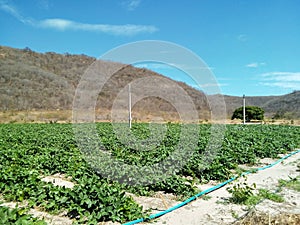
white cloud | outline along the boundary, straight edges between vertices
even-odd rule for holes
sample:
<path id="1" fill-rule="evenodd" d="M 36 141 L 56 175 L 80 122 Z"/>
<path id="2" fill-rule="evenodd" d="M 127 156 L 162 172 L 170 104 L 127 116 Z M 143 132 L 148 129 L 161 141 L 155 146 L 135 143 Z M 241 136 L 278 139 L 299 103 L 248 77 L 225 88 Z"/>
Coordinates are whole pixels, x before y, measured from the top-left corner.
<path id="1" fill-rule="evenodd" d="M 256 62 L 252 62 L 254 63 L 250 63 L 246 65 L 246 67 L 251 68 L 257 68 L 261 66 L 265 66 L 267 64 L 263 62 L 260 63 Z"/>
<path id="2" fill-rule="evenodd" d="M 228 84 L 224 83 L 206 83 L 204 84 L 200 84 L 202 88 L 215 87 L 228 86 Z"/>
<path id="3" fill-rule="evenodd" d="M 263 77 L 268 80 L 283 81 L 289 81 L 296 82 L 300 82 L 300 72 L 269 72 L 271 73 L 266 73 L 262 74 L 262 78 Z"/>
<path id="4" fill-rule="evenodd" d="M 49 10 L 50 9 L 50 5 L 48 1 L 49 0 L 38 0 L 37 3 L 38 7 L 45 10 Z"/>
<path id="5" fill-rule="evenodd" d="M 61 19 L 45 19 L 47 20 L 38 21 L 40 22 L 35 25 L 45 28 L 52 28 L 60 30 L 64 30 L 69 29 L 73 27 L 74 28 L 78 26 L 78 24 L 77 24 L 72 21 Z"/>
<path id="6" fill-rule="evenodd" d="M 135 35 L 141 33 L 152 33 L 157 31 L 158 30 L 155 26 L 139 25 L 128 24 L 124 25 L 117 25 L 99 24 L 95 24 L 79 23 L 74 21 L 57 18 L 55 19 L 48 19 L 37 22 L 37 26 L 45 28 L 50 28 L 63 31 L 66 30 L 80 30 L 85 31 L 100 32 L 112 34 L 117 35 Z"/>
<path id="7" fill-rule="evenodd" d="M 266 82 L 261 82 L 260 84 L 267 86 L 277 87 L 282 88 L 288 89 L 299 90 L 300 84 L 296 84 L 291 82 L 274 82 L 270 83 Z"/>
<path id="8" fill-rule="evenodd" d="M 3 1 L 0 1 L 0 9 L 10 14 L 16 18 L 20 21 L 25 24 L 31 24 L 33 23 L 31 19 L 27 18 L 25 18 L 20 14 L 16 8 L 11 5 L 7 4 Z"/>
<path id="9" fill-rule="evenodd" d="M 146 68 L 151 70 L 152 69 L 176 69 L 189 70 L 189 71 L 193 70 L 198 71 L 209 70 L 213 70 L 216 68 L 212 67 L 205 66 L 203 67 L 199 66 L 195 65 L 196 66 L 191 65 L 179 64 L 168 63 L 152 62 L 146 62 L 142 63 L 138 63 L 133 66 L 135 66 L 141 68 Z"/>
<path id="10" fill-rule="evenodd" d="M 123 1 L 123 5 L 126 6 L 127 10 L 132 11 L 134 10 L 140 5 L 141 1 L 142 0 L 126 0 L 128 1 Z"/>
<path id="11" fill-rule="evenodd" d="M 162 63 L 156 62 L 158 63 L 154 62 L 151 62 L 147 63 L 140 63 L 134 64 L 135 67 L 142 68 L 151 69 L 149 70 L 154 69 L 168 69 L 172 68 L 172 65 L 170 65 Z"/>
<path id="12" fill-rule="evenodd" d="M 300 72 L 271 72 L 262 74 L 261 75 L 263 82 L 261 82 L 262 85 L 278 87 L 291 89 L 298 90 L 300 89 Z"/>
<path id="13" fill-rule="evenodd" d="M 253 68 L 257 68 L 258 67 L 258 63 L 249 63 L 251 64 L 247 64 L 246 67 Z"/>
<path id="14" fill-rule="evenodd" d="M 247 35 L 243 34 L 241 34 L 237 36 L 238 41 L 244 42 L 248 40 L 248 39 Z"/>
<path id="15" fill-rule="evenodd" d="M 136 35 L 142 33 L 153 33 L 159 30 L 155 26 L 147 25 L 141 25 L 129 24 L 121 25 L 99 24 L 94 24 L 82 23 L 70 20 L 63 19 L 59 18 L 47 19 L 38 21 L 24 17 L 19 13 L 17 9 L 12 6 L 7 4 L 0 0 L 0 9 L 10 14 L 26 25 L 30 25 L 36 27 L 53 29 L 61 31 L 70 30 L 85 31 L 96 32 L 100 32 L 110 34 L 123 36 L 127 36 Z"/>

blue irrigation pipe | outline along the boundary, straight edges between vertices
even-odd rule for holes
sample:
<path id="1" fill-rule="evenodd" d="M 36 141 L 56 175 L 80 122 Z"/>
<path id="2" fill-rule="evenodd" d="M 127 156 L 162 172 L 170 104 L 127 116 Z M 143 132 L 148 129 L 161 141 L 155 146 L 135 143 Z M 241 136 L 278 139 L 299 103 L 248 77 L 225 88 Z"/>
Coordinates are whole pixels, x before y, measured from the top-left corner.
<path id="1" fill-rule="evenodd" d="M 151 214 L 148 218 L 141 218 L 122 224 L 123 225 L 132 225 L 157 218 L 175 210 L 195 200 L 199 197 L 214 191 L 224 186 L 238 178 L 239 176 L 235 176 L 226 181 L 219 184 L 203 191 L 197 194 L 178 204 L 177 205 L 166 210 L 155 214 Z M 240 176 L 244 176 L 253 173 L 267 169 L 274 166 L 279 163 L 288 158 L 300 152 L 300 148 L 299 150 L 294 151 L 278 160 L 273 163 L 263 167 L 248 171 L 244 172 Z"/>

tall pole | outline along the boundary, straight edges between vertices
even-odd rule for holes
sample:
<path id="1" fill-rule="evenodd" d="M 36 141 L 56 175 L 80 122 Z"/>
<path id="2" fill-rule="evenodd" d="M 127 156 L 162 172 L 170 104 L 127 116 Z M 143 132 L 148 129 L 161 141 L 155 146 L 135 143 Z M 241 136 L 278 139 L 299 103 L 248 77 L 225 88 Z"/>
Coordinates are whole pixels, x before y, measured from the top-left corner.
<path id="1" fill-rule="evenodd" d="M 245 103 L 245 95 L 243 95 L 243 124 L 247 123 L 246 122 L 246 116 Z"/>
<path id="2" fill-rule="evenodd" d="M 131 129 L 132 124 L 132 120 L 131 107 L 131 86 L 129 83 L 128 88 L 128 102 L 129 116 L 129 128 Z"/>

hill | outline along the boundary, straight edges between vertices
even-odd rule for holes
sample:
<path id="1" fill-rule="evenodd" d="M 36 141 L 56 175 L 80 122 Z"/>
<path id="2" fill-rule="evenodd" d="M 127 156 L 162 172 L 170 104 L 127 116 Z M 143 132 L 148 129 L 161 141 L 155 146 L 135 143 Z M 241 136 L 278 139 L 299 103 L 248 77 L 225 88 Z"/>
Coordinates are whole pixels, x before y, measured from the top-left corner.
<path id="1" fill-rule="evenodd" d="M 279 119 L 283 118 L 288 119 L 295 119 L 300 118 L 300 91 L 294 91 L 292 93 L 280 96 L 246 96 L 246 105 L 252 105 L 262 107 L 265 111 L 265 116 L 269 118 L 274 118 Z M 237 108 L 242 106 L 243 102 L 243 98 L 241 97 L 232 96 L 224 95 L 224 99 L 226 104 L 227 110 L 227 115 L 232 115 L 233 111 Z"/>
<path id="2" fill-rule="evenodd" d="M 76 88 L 82 76 L 86 70 L 97 59 L 86 55 L 58 54 L 53 52 L 41 53 L 34 52 L 28 48 L 22 49 L 18 49 L 2 46 L 0 46 L 0 111 L 4 112 L 11 111 L 61 111 L 71 111 Z M 110 119 L 110 113 L 114 100 L 118 94 L 130 81 L 144 77 L 163 77 L 162 75 L 146 69 L 134 67 L 130 65 L 124 65 L 105 85 L 98 97 L 96 105 L 96 118 L 99 120 L 105 120 Z M 300 111 L 299 107 L 300 91 L 281 96 L 270 96 L 248 97 L 246 99 L 247 105 L 255 105 L 264 108 L 267 117 L 271 117 L 300 118 Z M 140 101 L 133 106 L 133 118 L 137 120 L 143 120 L 158 116 L 171 120 L 178 120 L 179 116 L 173 105 L 162 99 L 157 97 L 149 97 Z M 175 82 L 188 93 L 194 103 L 199 114 L 199 118 L 203 120 L 210 119 L 210 108 L 207 99 L 213 100 L 217 96 L 207 96 L 202 92 L 187 85 L 181 82 Z M 242 105 L 242 98 L 233 96 L 224 95 L 228 119 L 230 118 L 233 111 Z M 168 90 L 172 98 L 179 98 L 178 93 L 172 92 L 170 85 L 164 88 Z M 113 62 L 106 62 L 105 63 L 110 64 Z"/>
<path id="3" fill-rule="evenodd" d="M 77 86 L 82 76 L 86 70 L 96 59 L 85 55 L 57 54 L 53 52 L 41 53 L 33 52 L 29 48 L 21 49 L 16 49 L 2 46 L 0 49 L 0 111 L 32 111 L 71 110 L 73 105 L 73 100 Z M 110 112 L 113 102 L 117 95 L 130 81 L 144 77 L 163 77 L 161 75 L 149 70 L 140 68 L 136 68 L 130 65 L 124 65 L 120 70 L 113 75 L 105 85 L 99 95 L 96 106 L 97 115 L 97 119 L 110 119 Z M 149 116 L 163 116 L 167 119 L 179 119 L 175 109 L 169 102 L 157 97 L 149 97 L 138 102 L 133 108 L 133 115 L 134 119 L 144 119 Z M 175 82 L 185 90 L 192 99 L 201 118 L 208 119 L 210 114 L 209 107 L 204 93 L 193 88 L 181 82 Z M 167 92 L 171 94 L 171 98 L 179 98 L 178 93 Z M 112 62 L 104 62 L 108 64 L 112 64 Z M 167 90 L 172 87 L 166 87 Z"/>
<path id="4" fill-rule="evenodd" d="M 300 118 L 300 91 L 295 91 L 291 93 L 283 96 L 279 96 L 276 98 L 269 101 L 263 105 L 263 108 L 267 111 L 275 111 L 276 109 L 275 118 Z"/>

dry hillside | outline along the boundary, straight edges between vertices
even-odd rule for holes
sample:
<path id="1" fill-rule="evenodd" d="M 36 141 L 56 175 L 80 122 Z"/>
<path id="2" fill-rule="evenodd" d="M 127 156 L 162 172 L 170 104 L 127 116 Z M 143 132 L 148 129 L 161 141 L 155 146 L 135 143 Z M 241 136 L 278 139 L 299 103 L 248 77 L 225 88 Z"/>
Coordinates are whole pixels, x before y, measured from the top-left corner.
<path id="1" fill-rule="evenodd" d="M 42 53 L 34 52 L 27 48 L 23 49 L 17 49 L 6 47 L 0 47 L 0 81 L 1 85 L 0 90 L 0 111 L 14 110 L 19 111 L 46 110 L 71 110 L 73 105 L 73 100 L 76 88 L 82 76 L 86 70 L 96 59 L 85 55 L 58 54 L 52 52 Z M 113 75 L 111 79 L 107 82 L 99 95 L 97 103 L 97 108 L 98 112 L 106 113 L 110 111 L 114 100 L 119 92 L 129 83 L 137 78 L 146 77 L 163 76 L 146 69 L 136 68 L 130 65 L 124 65 L 120 70 Z M 157 97 L 150 97 L 142 100 L 133 106 L 133 116 L 148 115 L 167 115 L 179 119 L 174 107 L 166 101 Z M 204 119 L 208 118 L 209 110 L 205 94 L 181 82 L 177 82 L 188 94 L 192 99 L 199 113 L 200 118 Z M 173 98 L 178 97 L 177 93 L 171 93 Z M 103 114 L 98 116 L 103 119 Z M 109 115 L 105 114 L 107 120 Z M 171 87 L 166 87 L 167 91 Z"/>
<path id="2" fill-rule="evenodd" d="M 84 55 L 58 54 L 53 52 L 41 53 L 34 52 L 28 48 L 22 49 L 17 49 L 8 47 L 0 46 L 0 111 L 4 112 L 11 111 L 52 111 L 56 110 L 65 111 L 71 111 L 72 109 L 75 91 L 82 76 L 86 70 L 97 59 Z M 144 77 L 163 77 L 161 75 L 149 70 L 138 68 L 128 65 L 124 65 L 105 85 L 98 97 L 97 105 L 98 119 L 109 119 L 112 105 L 119 92 L 129 83 L 133 80 Z M 254 105 L 262 107 L 265 111 L 267 117 L 288 118 L 300 118 L 300 91 L 295 91 L 287 95 L 279 96 L 269 96 L 247 97 L 247 105 Z M 168 119 L 178 119 L 178 115 L 174 107 L 169 103 L 161 98 L 155 97 L 149 97 L 138 102 L 133 107 L 133 115 L 134 119 L 144 119 L 153 116 L 162 116 Z M 207 99 L 213 100 L 216 96 L 207 96 L 202 92 L 187 85 L 181 82 L 177 82 L 191 97 L 199 113 L 199 118 L 203 120 L 210 118 L 210 108 Z M 227 117 L 230 118 L 233 111 L 242 105 L 242 97 L 226 96 L 224 96 L 226 105 Z M 170 94 L 172 98 L 179 98 L 178 93 L 171 92 L 172 87 L 164 87 Z"/>

